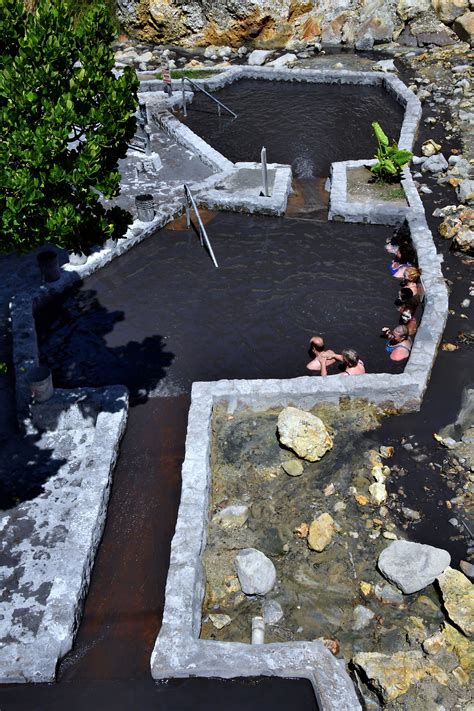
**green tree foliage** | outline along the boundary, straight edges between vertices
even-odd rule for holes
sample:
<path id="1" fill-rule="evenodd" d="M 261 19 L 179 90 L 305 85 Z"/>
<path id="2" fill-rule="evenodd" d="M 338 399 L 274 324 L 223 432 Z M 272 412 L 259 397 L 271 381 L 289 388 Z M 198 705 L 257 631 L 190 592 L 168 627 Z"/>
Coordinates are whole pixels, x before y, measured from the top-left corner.
<path id="1" fill-rule="evenodd" d="M 4 251 L 27 251 L 49 242 L 72 251 L 88 253 L 92 246 L 123 235 L 132 217 L 119 207 L 105 208 L 100 198 L 111 199 L 119 193 L 120 179 L 118 160 L 125 156 L 127 144 L 134 134 L 138 84 L 135 73 L 127 68 L 121 78 L 113 74 L 114 56 L 111 45 L 115 32 L 107 6 L 97 1 L 76 21 L 62 0 L 40 0 L 33 12 L 26 11 L 22 0 L 0 0 L 0 200 L 1 226 L 0 249 Z"/>
<path id="2" fill-rule="evenodd" d="M 399 149 L 397 144 L 394 140 L 391 145 L 389 140 L 378 122 L 373 122 L 372 127 L 378 143 L 377 151 L 375 156 L 378 162 L 370 168 L 371 172 L 375 175 L 377 180 L 381 182 L 392 182 L 400 180 L 402 169 L 412 159 L 412 154 L 409 150 Z"/>

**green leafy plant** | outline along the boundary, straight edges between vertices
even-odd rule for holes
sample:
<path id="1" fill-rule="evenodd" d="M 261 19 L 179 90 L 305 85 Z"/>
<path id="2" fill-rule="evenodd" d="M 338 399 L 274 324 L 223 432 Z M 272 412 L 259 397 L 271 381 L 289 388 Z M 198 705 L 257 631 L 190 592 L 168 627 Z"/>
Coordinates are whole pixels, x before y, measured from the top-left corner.
<path id="1" fill-rule="evenodd" d="M 8 371 L 8 367 L 6 362 L 2 361 L 0 361 L 0 374 L 6 374 Z"/>
<path id="2" fill-rule="evenodd" d="M 412 159 L 412 153 L 408 150 L 398 148 L 398 144 L 393 140 L 391 145 L 389 139 L 386 135 L 378 122 L 373 122 L 372 127 L 378 143 L 377 151 L 375 156 L 379 162 L 371 166 L 370 170 L 379 182 L 394 182 L 400 180 L 403 167 Z"/>
<path id="3" fill-rule="evenodd" d="M 22 0 L 0 0 L 0 251 L 28 251 L 48 241 L 71 251 L 89 253 L 92 246 L 123 235 L 131 221 L 130 214 L 116 206 L 108 207 L 102 202 L 118 195 L 120 187 L 119 159 L 125 156 L 128 143 L 134 133 L 138 82 L 134 72 L 127 68 L 119 78 L 114 73 L 114 55 L 111 45 L 115 33 L 108 9 L 102 1 L 83 9 L 79 19 L 73 16 L 63 0 L 39 0 L 32 12 L 27 11 Z"/>
<path id="4" fill-rule="evenodd" d="M 213 70 L 191 69 L 187 70 L 183 69 L 177 69 L 175 70 L 171 70 L 170 75 L 172 79 L 180 79 L 184 77 L 188 77 L 191 79 L 207 78 L 215 75 L 220 72 Z M 161 70 L 155 74 L 155 79 L 162 79 L 162 75 Z"/>

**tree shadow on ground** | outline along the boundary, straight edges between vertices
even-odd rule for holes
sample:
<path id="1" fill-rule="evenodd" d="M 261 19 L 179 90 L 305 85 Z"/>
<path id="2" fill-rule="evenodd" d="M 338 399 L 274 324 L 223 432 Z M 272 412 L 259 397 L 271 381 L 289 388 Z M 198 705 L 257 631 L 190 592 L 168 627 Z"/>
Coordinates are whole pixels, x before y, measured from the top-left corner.
<path id="1" fill-rule="evenodd" d="M 45 482 L 57 473 L 66 462 L 64 458 L 53 458 L 53 449 L 39 447 L 40 435 L 22 437 L 18 436 L 1 443 L 0 468 L 0 510 L 10 509 L 25 501 L 32 500 L 42 493 Z"/>
<path id="2" fill-rule="evenodd" d="M 96 290 L 80 290 L 76 288 L 64 298 L 51 302 L 36 313 L 36 323 L 42 362 L 52 370 L 54 386 L 63 388 L 96 387 L 123 384 L 129 389 L 131 406 L 147 401 L 149 395 L 166 375 L 166 371 L 175 357 L 173 353 L 165 352 L 163 337 L 157 334 L 146 338 L 141 342 L 131 340 L 124 345 L 113 345 L 114 335 L 110 336 L 118 324 L 125 321 L 125 311 L 109 311 L 98 301 Z M 134 323 L 126 325 L 126 333 L 134 334 Z"/>

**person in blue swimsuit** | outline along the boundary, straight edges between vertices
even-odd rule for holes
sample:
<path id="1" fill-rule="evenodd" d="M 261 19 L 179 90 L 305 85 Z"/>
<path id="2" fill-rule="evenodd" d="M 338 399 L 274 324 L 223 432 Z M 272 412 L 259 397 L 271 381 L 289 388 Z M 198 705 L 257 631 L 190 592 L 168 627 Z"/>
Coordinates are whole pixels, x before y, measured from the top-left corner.
<path id="1" fill-rule="evenodd" d="M 402 361 L 407 359 L 410 354 L 412 346 L 412 340 L 409 335 L 408 328 L 404 325 L 398 325 L 393 330 L 387 327 L 382 329 L 382 336 L 388 340 L 385 349 L 390 355 L 390 359 L 394 361 Z"/>

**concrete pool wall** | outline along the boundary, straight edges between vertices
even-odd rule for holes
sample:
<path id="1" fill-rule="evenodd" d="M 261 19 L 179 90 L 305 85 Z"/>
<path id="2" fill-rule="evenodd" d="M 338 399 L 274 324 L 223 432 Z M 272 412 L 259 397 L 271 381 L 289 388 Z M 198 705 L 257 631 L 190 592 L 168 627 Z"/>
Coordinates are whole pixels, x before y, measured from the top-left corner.
<path id="1" fill-rule="evenodd" d="M 374 402 L 409 410 L 417 409 L 421 402 L 447 315 L 447 293 L 437 255 L 420 200 L 415 197 L 411 177 L 407 173 L 408 207 L 391 217 L 367 203 L 358 214 L 350 213 L 344 193 L 345 166 L 334 164 L 330 207 L 346 220 L 399 224 L 407 220 L 423 271 L 426 299 L 424 316 L 408 363 L 402 375 L 370 374 L 354 378 L 324 378 L 304 377 L 288 380 L 227 380 L 193 385 L 182 477 L 183 487 L 176 532 L 173 539 L 163 623 L 152 658 L 152 674 L 156 679 L 171 676 L 219 676 L 272 675 L 310 678 L 322 709 L 355 709 L 359 707 L 349 678 L 342 665 L 318 642 L 289 643 L 256 647 L 234 643 L 217 643 L 198 640 L 203 589 L 201 556 L 205 545 L 208 509 L 210 428 L 213 408 L 216 403 L 227 402 L 229 409 L 251 408 L 258 410 L 291 403 L 307 409 L 322 399 L 337 401 L 342 397 L 364 397 Z M 77 282 L 98 270 L 183 212 L 184 200 L 177 192 L 169 204 L 160 206 L 152 223 L 135 222 L 115 248 L 102 250 L 94 254 L 81 266 L 65 265 L 60 282 L 40 288 L 38 292 L 12 299 L 11 314 L 18 417 L 27 431 L 36 428 L 31 416 L 26 370 L 39 362 L 34 316 L 35 310 Z M 0 678 L 4 681 L 53 681 L 57 659 L 71 648 L 99 539 L 88 542 L 85 533 L 81 545 L 77 544 L 74 570 L 70 567 L 63 583 L 76 602 L 61 609 L 61 600 L 50 597 L 44 603 L 42 613 L 48 621 L 47 634 L 57 641 L 45 648 L 41 665 L 35 664 L 27 644 L 21 641 L 5 647 L 0 658 Z M 202 183 L 196 194 L 203 203 L 229 209 L 278 214 L 283 213 L 290 188 L 291 171 L 288 166 L 272 166 L 275 189 L 270 198 L 257 199 L 243 190 L 233 202 L 212 194 L 217 184 L 244 169 L 260 170 L 258 164 L 232 164 L 185 127 L 167 111 L 159 116 L 160 124 L 203 158 L 212 156 L 217 173 Z M 288 70 L 234 68 L 201 83 L 215 89 L 242 78 L 327 83 L 350 83 L 382 86 L 406 108 L 400 138 L 400 146 L 412 148 L 421 111 L 420 103 L 398 78 L 375 72 Z M 110 470 L 91 494 L 101 504 L 95 524 L 99 531 L 105 522 L 111 475 Z M 116 455 L 123 428 L 121 423 L 106 446 Z M 89 497 L 74 514 L 86 514 L 93 503 Z M 158 81 L 141 86 L 144 92 L 156 92 Z M 127 401 L 123 397 L 119 408 L 126 417 Z M 59 613 L 66 624 L 58 626 Z M 55 576 L 50 567 L 46 575 Z M 25 511 L 33 504 L 26 502 Z"/>
<path id="2" fill-rule="evenodd" d="M 348 168 L 365 165 L 371 161 L 346 161 L 332 166 L 329 219 L 397 225 L 407 222 L 417 253 L 426 293 L 423 318 L 407 365 L 402 375 L 369 374 L 353 378 L 318 378 L 304 377 L 288 380 L 221 381 L 214 383 L 194 383 L 188 421 L 185 458 L 182 469 L 182 492 L 175 533 L 172 543 L 162 626 L 151 659 L 151 670 L 154 678 L 197 676 L 233 677 L 263 675 L 311 679 L 319 708 L 338 711 L 361 708 L 343 662 L 336 660 L 320 642 L 294 642 L 257 645 L 199 640 L 201 613 L 205 587 L 202 557 L 206 544 L 211 476 L 210 459 L 212 414 L 215 405 L 226 402 L 229 412 L 247 408 L 257 411 L 291 404 L 308 410 L 322 400 L 338 401 L 346 397 L 361 398 L 396 409 L 419 409 L 447 318 L 448 296 L 435 246 L 425 219 L 424 210 L 409 171 L 405 169 L 403 184 L 407 201 L 407 208 L 395 208 L 378 204 L 348 202 L 346 172 Z M 208 88 L 217 88 L 243 77 L 316 82 L 347 82 L 382 85 L 406 108 L 399 141 L 400 147 L 412 149 L 421 113 L 420 101 L 395 77 L 369 72 L 314 72 L 307 70 L 289 70 L 273 71 L 266 68 L 250 69 L 232 69 L 206 82 Z M 192 131 L 173 122 L 167 125 L 177 140 L 189 141 Z"/>

